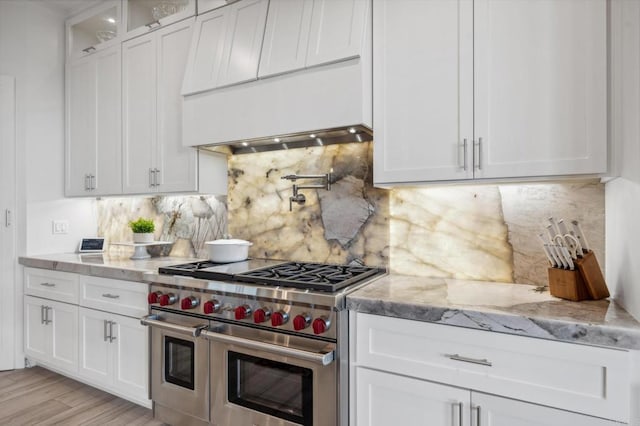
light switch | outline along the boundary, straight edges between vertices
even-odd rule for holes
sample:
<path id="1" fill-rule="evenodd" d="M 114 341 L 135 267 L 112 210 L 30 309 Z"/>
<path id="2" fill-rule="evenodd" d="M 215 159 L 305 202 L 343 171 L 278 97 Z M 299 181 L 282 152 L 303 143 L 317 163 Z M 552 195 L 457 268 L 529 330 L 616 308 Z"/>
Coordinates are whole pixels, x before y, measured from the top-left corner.
<path id="1" fill-rule="evenodd" d="M 53 234 L 68 234 L 69 228 L 69 222 L 66 220 L 54 220 L 52 223 L 52 230 Z"/>

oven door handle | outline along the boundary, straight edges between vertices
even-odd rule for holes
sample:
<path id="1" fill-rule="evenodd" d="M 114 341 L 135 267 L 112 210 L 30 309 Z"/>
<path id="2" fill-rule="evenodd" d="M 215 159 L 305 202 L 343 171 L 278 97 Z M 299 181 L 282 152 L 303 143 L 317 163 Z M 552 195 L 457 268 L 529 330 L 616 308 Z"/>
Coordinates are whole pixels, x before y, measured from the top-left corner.
<path id="1" fill-rule="evenodd" d="M 193 327 L 187 327 L 164 321 L 159 320 L 159 315 L 148 315 L 140 319 L 140 322 L 142 325 L 155 327 L 169 331 L 192 336 L 193 337 L 197 337 L 201 334 L 202 330 L 206 329 L 208 325 L 200 325 Z"/>
<path id="2" fill-rule="evenodd" d="M 307 361 L 318 363 L 324 366 L 331 364 L 334 360 L 334 351 L 319 353 L 296 349 L 269 343 L 261 342 L 229 335 L 218 333 L 207 329 L 203 329 L 200 335 L 209 340 L 230 344 L 233 344 L 256 350 L 261 350 L 279 355 L 288 356 Z"/>

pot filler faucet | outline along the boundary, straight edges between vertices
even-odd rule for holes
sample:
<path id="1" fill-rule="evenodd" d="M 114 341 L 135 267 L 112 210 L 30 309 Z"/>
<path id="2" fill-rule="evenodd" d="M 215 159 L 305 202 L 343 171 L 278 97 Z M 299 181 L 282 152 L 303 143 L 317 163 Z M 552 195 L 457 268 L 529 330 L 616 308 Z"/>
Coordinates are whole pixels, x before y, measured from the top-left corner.
<path id="1" fill-rule="evenodd" d="M 302 205 L 306 202 L 306 196 L 298 191 L 301 189 L 322 189 L 331 190 L 331 183 L 333 168 L 329 173 L 321 175 L 298 175 L 294 174 L 290 175 L 282 176 L 281 179 L 289 180 L 293 181 L 293 195 L 289 197 L 289 210 L 292 211 L 292 206 L 293 202 Z M 317 184 L 299 185 L 295 183 L 299 179 L 321 179 L 325 182 L 322 184 Z"/>

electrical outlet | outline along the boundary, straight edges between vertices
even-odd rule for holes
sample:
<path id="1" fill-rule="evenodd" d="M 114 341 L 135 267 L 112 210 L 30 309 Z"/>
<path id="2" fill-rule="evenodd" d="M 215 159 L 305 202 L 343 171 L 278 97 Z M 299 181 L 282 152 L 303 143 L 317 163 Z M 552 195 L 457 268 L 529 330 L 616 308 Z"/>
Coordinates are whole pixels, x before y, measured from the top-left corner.
<path id="1" fill-rule="evenodd" d="M 68 234 L 69 228 L 69 222 L 66 220 L 54 220 L 52 223 L 52 233 L 55 234 Z"/>

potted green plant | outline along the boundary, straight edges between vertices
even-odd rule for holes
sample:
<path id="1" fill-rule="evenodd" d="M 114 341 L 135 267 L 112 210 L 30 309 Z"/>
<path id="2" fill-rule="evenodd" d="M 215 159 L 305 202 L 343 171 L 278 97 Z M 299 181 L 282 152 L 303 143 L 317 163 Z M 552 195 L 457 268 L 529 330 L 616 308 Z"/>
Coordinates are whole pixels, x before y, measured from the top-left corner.
<path id="1" fill-rule="evenodd" d="M 129 222 L 129 226 L 133 233 L 133 243 L 149 243 L 154 241 L 154 235 L 155 225 L 151 219 L 146 219 L 141 217 L 136 220 Z"/>

